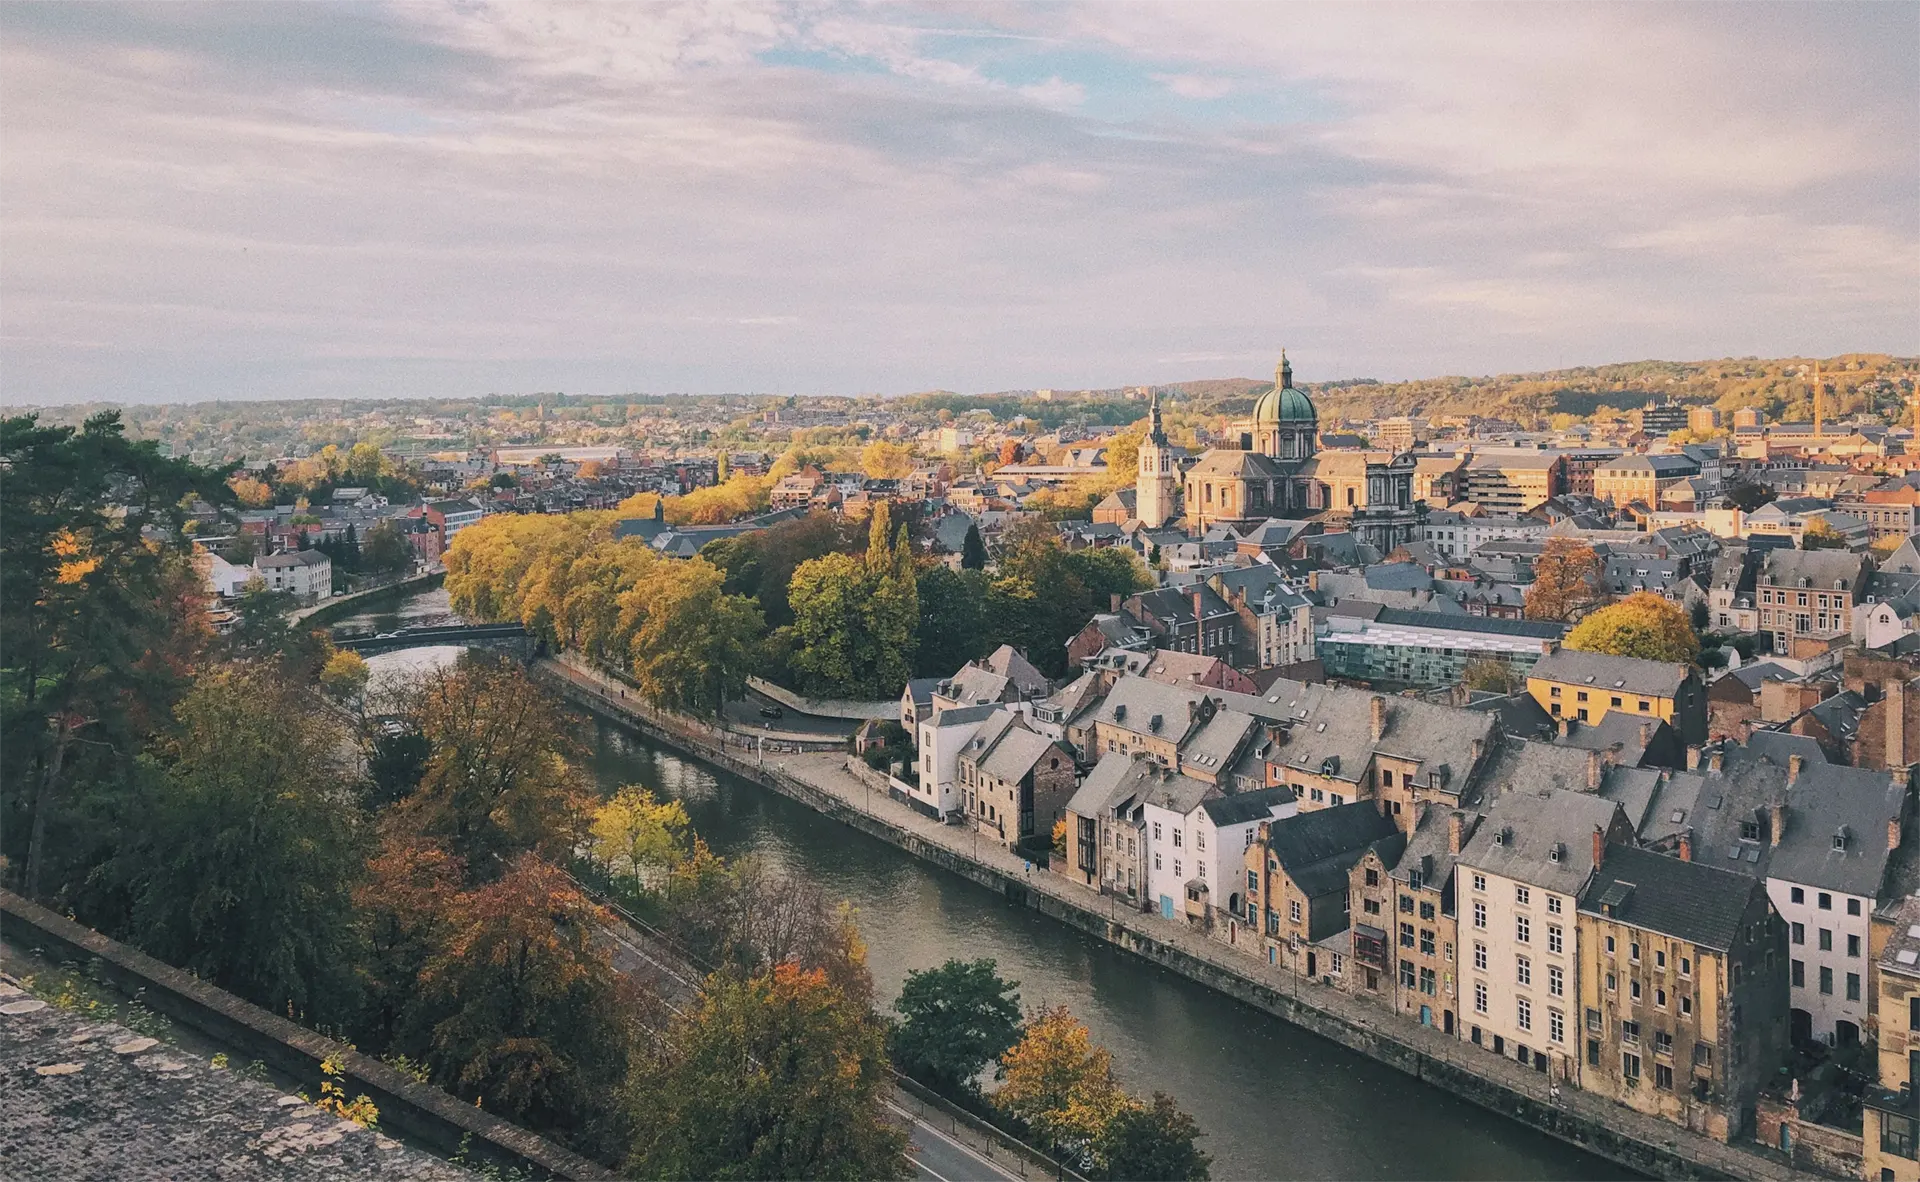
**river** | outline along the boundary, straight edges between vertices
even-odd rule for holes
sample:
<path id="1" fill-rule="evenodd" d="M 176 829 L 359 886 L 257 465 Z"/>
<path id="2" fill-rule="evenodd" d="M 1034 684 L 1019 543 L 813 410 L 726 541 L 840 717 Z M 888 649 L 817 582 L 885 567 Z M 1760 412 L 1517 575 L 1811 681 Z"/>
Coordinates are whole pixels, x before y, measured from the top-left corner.
<path id="1" fill-rule="evenodd" d="M 1136 1095 L 1165 1090 L 1199 1121 L 1217 1178 L 1566 1179 L 1635 1177 L 1620 1167 L 1496 1115 L 1074 931 L 831 820 L 752 782 L 680 757 L 620 728 L 598 722 L 588 730 L 595 778 L 604 791 L 631 782 L 684 802 L 696 831 L 721 855 L 751 852 L 799 873 L 855 906 L 882 1006 L 890 1004 L 908 971 L 936 966 L 948 958 L 993 957 L 1029 1007 L 1065 1004 L 1112 1053 L 1120 1081 Z M 375 673 L 450 658 L 456 650 L 437 649 L 375 657 Z M 381 616 L 380 629 L 428 621 L 430 606 Z"/>

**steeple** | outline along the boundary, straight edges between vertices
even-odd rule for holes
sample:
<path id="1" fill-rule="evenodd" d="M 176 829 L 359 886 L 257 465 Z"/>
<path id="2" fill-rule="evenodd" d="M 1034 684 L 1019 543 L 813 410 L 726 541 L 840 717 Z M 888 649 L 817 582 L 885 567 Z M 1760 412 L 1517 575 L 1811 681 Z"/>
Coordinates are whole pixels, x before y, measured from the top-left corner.
<path id="1" fill-rule="evenodd" d="M 1275 389 L 1292 389 L 1292 373 L 1290 363 L 1283 348 L 1276 372 Z"/>
<path id="2" fill-rule="evenodd" d="M 1164 431 L 1160 409 L 1158 405 L 1156 389 L 1150 397 L 1148 440 L 1155 445 L 1166 446 L 1167 440 Z"/>

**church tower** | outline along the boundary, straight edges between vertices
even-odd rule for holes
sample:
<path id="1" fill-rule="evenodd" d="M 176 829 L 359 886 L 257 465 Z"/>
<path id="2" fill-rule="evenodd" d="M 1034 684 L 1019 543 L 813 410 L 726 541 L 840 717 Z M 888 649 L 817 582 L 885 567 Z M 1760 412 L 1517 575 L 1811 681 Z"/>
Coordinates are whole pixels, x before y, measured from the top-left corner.
<path id="1" fill-rule="evenodd" d="M 1135 516 L 1147 528 L 1160 529 L 1176 516 L 1175 500 L 1177 488 L 1177 478 L 1172 453 L 1164 431 L 1156 392 L 1150 405 L 1148 433 L 1139 448 Z"/>

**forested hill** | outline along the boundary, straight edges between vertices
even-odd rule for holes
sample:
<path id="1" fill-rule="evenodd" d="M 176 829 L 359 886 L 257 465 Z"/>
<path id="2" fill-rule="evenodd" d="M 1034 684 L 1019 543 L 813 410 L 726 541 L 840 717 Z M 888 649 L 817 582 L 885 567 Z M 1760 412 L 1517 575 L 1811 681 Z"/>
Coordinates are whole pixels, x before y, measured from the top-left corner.
<path id="1" fill-rule="evenodd" d="M 1539 372 L 1466 377 L 1448 376 L 1389 383 L 1365 379 L 1330 383 L 1299 382 L 1313 397 L 1324 420 L 1414 414 L 1430 417 L 1472 414 L 1510 418 L 1546 427 L 1555 415 L 1588 416 L 1607 409 L 1628 410 L 1652 400 L 1716 406 L 1726 413 L 1749 405 L 1761 408 L 1770 420 L 1810 418 L 1813 358 L 1743 358 L 1681 362 L 1649 360 Z M 1920 371 L 1920 358 L 1858 353 L 1819 360 L 1829 397 L 1829 414 L 1840 415 L 1868 409 L 1892 420 L 1900 418 Z M 1272 384 L 1240 377 L 1167 384 L 1158 389 L 1192 403 L 1195 410 L 1229 415 L 1247 413 L 1257 396 Z"/>

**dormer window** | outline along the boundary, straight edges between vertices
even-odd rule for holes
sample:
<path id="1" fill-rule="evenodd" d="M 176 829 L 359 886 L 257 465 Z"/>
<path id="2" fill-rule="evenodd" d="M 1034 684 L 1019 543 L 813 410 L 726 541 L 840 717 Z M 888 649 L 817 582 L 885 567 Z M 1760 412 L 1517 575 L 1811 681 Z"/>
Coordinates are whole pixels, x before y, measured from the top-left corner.
<path id="1" fill-rule="evenodd" d="M 1833 850 L 1843 852 L 1848 848 L 1850 833 L 1848 827 L 1842 826 L 1833 834 L 1832 845 Z"/>

